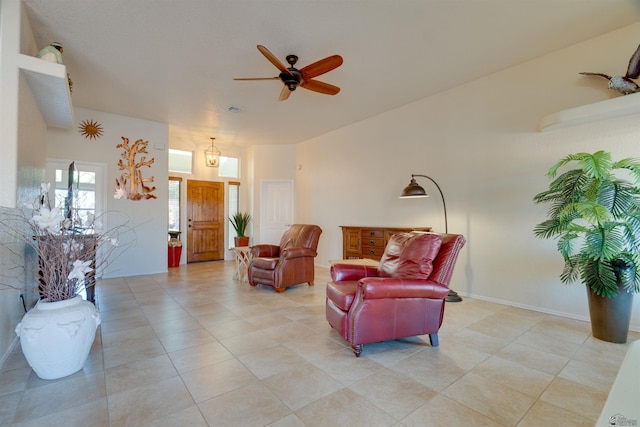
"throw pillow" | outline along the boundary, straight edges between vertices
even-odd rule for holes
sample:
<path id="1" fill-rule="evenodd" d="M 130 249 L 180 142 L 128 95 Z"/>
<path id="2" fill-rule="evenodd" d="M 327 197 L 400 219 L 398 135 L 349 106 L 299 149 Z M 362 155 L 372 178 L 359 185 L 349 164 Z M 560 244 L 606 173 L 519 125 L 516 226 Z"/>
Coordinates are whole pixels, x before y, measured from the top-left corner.
<path id="1" fill-rule="evenodd" d="M 424 280 L 428 278 L 431 273 L 433 268 L 432 263 L 438 253 L 443 240 L 440 235 L 432 233 L 412 232 L 394 234 L 389 241 L 380 262 L 378 269 L 378 273 L 380 277 L 393 277 L 401 279 L 411 279 Z"/>

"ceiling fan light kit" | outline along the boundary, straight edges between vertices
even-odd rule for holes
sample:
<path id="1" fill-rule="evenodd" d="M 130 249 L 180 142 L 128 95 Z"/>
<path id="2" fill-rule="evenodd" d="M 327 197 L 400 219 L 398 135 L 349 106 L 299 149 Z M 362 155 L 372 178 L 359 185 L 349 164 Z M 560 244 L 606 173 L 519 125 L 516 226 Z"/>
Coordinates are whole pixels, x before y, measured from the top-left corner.
<path id="1" fill-rule="evenodd" d="M 281 72 L 277 77 L 255 78 L 236 78 L 233 80 L 281 80 L 284 85 L 280 94 L 279 99 L 281 101 L 288 99 L 289 95 L 299 86 L 312 91 L 329 95 L 335 95 L 341 91 L 339 87 L 320 81 L 313 79 L 316 77 L 326 73 L 342 65 L 344 59 L 339 55 L 333 55 L 311 64 L 300 69 L 294 68 L 298 60 L 298 56 L 292 54 L 286 56 L 286 60 L 290 67 L 286 67 L 283 63 L 264 46 L 258 44 L 257 49 Z"/>

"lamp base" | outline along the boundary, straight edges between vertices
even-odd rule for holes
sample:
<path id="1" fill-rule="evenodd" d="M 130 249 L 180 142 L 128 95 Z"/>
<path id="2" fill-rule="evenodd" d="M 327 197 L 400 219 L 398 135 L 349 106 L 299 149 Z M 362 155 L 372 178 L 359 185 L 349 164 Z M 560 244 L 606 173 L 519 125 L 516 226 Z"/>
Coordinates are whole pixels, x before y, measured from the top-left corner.
<path id="1" fill-rule="evenodd" d="M 456 291 L 452 290 L 450 290 L 448 294 L 445 298 L 445 302 L 460 302 L 463 300 L 462 297 L 460 297 Z"/>

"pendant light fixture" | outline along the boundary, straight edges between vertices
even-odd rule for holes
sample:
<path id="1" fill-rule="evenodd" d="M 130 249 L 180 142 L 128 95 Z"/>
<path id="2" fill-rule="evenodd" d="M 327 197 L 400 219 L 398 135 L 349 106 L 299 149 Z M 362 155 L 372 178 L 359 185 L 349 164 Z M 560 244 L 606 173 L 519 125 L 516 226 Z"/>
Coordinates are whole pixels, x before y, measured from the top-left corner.
<path id="1" fill-rule="evenodd" d="M 217 168 L 219 165 L 219 158 L 221 154 L 221 151 L 215 147 L 214 142 L 215 138 L 211 136 L 211 147 L 205 151 L 205 162 L 207 167 L 212 167 Z"/>

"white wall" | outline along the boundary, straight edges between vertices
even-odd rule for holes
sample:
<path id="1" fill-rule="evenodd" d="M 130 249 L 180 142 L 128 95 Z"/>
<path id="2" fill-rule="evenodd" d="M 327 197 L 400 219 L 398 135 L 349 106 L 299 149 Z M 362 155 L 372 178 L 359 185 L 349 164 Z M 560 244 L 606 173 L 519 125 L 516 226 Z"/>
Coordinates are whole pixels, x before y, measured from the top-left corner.
<path id="1" fill-rule="evenodd" d="M 251 155 L 253 168 L 252 173 L 251 204 L 253 209 L 251 234 L 253 237 L 251 244 L 261 243 L 260 239 L 261 233 L 261 224 L 260 213 L 263 205 L 261 198 L 262 185 L 265 181 L 272 180 L 290 180 L 295 182 L 296 176 L 296 149 L 295 145 L 286 145 L 257 145 L 252 147 Z M 298 221 L 294 208 L 294 216 L 296 223 Z"/>
<path id="2" fill-rule="evenodd" d="M 610 150 L 615 158 L 640 156 L 640 123 L 637 116 L 627 117 L 542 133 L 536 130 L 539 119 L 556 111 L 605 99 L 616 95 L 606 90 L 606 80 L 591 79 L 578 75 L 579 71 L 623 72 L 640 38 L 640 23 L 623 29 L 371 118 L 297 145 L 297 163 L 304 166 L 296 175 L 298 221 L 320 224 L 324 231 L 319 246 L 318 264 L 327 265 L 328 260 L 341 257 L 341 225 L 432 226 L 435 231 L 444 231 L 441 199 L 435 186 L 423 177 L 417 180 L 432 196 L 428 199 L 400 200 L 398 196 L 413 173 L 431 176 L 439 183 L 445 195 L 449 217 L 449 232 L 464 234 L 468 240 L 458 262 L 451 286 L 462 294 L 581 319 L 589 319 L 586 291 L 583 285 L 562 286 L 559 279 L 563 263 L 553 241 L 544 241 L 533 237 L 532 228 L 544 219 L 547 207 L 533 205 L 532 197 L 548 187 L 547 170 L 559 159 L 570 153 Z M 636 296 L 631 327 L 640 331 L 640 300 Z"/>
<path id="3" fill-rule="evenodd" d="M 47 137 L 47 158 L 104 163 L 106 167 L 107 195 L 107 211 L 111 212 L 109 218 L 108 229 L 116 226 L 115 220 L 127 220 L 135 232 L 135 242 L 130 246 L 108 266 L 105 277 L 116 277 L 155 273 L 167 271 L 167 250 L 168 162 L 168 125 L 164 124 L 80 108 L 75 108 L 75 117 L 76 125 L 73 129 L 65 130 L 50 128 Z M 123 150 L 115 147 L 122 142 L 122 136 L 129 138 L 131 146 L 138 138 L 149 142 L 147 148 L 148 154 L 138 154 L 137 161 L 143 156 L 156 159 L 150 168 L 144 167 L 141 170 L 144 177 L 154 176 L 154 183 L 146 183 L 157 188 L 153 193 L 157 199 L 135 201 L 124 199 L 114 199 L 115 180 L 122 172 L 117 165 Z M 94 120 L 101 124 L 103 129 L 102 137 L 95 139 L 87 139 L 77 130 L 77 124 L 85 120 Z"/>

